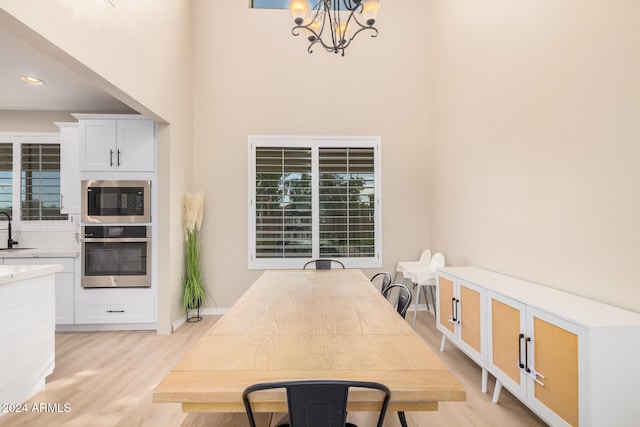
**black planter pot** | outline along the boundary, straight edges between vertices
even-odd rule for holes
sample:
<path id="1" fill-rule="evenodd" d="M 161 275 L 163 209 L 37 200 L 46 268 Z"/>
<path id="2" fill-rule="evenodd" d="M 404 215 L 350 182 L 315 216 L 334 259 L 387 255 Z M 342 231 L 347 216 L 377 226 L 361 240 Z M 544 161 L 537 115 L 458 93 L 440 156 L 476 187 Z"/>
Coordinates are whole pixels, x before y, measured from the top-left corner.
<path id="1" fill-rule="evenodd" d="M 194 316 L 189 317 L 189 310 L 187 310 L 187 322 L 198 322 L 202 320 L 202 316 L 200 316 L 200 308 L 199 306 L 196 310 L 195 308 L 196 312 Z"/>

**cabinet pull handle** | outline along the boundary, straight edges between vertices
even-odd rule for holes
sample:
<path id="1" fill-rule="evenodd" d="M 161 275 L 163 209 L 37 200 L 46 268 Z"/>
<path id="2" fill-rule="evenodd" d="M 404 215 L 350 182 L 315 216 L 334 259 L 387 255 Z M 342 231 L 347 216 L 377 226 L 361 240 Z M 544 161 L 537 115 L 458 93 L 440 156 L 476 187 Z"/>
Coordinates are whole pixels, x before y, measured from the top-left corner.
<path id="1" fill-rule="evenodd" d="M 518 365 L 520 369 L 526 368 L 525 367 L 525 366 L 522 362 L 522 341 L 525 337 L 525 335 L 524 334 L 520 334 L 518 340 L 518 350 L 519 354 Z"/>
<path id="2" fill-rule="evenodd" d="M 113 165 L 113 151 L 111 148 L 110 153 L 110 167 L 113 167 L 114 163 Z"/>
<path id="3" fill-rule="evenodd" d="M 107 313 L 123 313 L 126 311 L 124 310 L 107 310 Z"/>
<path id="4" fill-rule="evenodd" d="M 525 371 L 530 374 L 531 370 L 529 367 L 528 359 L 529 347 L 529 343 L 531 342 L 531 338 L 529 337 L 527 337 L 525 341 Z"/>
<path id="5" fill-rule="evenodd" d="M 457 321 L 456 310 L 455 306 L 456 298 L 452 298 L 452 319 L 455 323 Z"/>
<path id="6" fill-rule="evenodd" d="M 460 300 L 458 299 L 456 299 L 456 320 L 459 325 L 461 323 L 459 317 L 459 308 Z"/>
<path id="7" fill-rule="evenodd" d="M 121 165 L 120 158 L 121 151 L 118 148 L 117 153 L 117 166 L 119 167 Z"/>

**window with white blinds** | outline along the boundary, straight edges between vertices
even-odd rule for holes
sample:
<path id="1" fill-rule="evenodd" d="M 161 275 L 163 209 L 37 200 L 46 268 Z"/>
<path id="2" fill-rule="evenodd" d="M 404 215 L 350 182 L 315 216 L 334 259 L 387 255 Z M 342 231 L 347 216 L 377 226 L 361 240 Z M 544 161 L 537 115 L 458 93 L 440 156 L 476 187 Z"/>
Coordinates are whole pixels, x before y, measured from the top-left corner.
<path id="1" fill-rule="evenodd" d="M 356 268 L 379 267 L 381 263 L 380 137 L 285 137 L 251 136 L 249 140 L 249 229 L 249 268 L 301 268 L 307 260 L 319 258 L 331 258 L 341 260 L 346 266 Z"/>
<path id="2" fill-rule="evenodd" d="M 42 144 L 22 143 L 21 148 L 21 168 L 20 172 L 21 182 L 21 221 L 39 221 L 66 220 L 69 216 L 60 213 L 60 144 Z"/>

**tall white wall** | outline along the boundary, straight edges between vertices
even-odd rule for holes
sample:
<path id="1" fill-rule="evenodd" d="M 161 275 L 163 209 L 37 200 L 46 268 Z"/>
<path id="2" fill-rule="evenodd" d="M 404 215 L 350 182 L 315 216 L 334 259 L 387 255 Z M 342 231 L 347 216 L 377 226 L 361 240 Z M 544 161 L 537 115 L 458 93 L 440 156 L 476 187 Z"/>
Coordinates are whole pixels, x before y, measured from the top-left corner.
<path id="1" fill-rule="evenodd" d="M 431 178 L 432 246 L 444 250 L 450 265 L 478 265 L 640 312 L 640 286 L 636 275 L 640 255 L 640 35 L 640 1 L 629 0 L 615 2 L 567 0 L 457 2 L 446 0 L 433 0 L 429 2 L 429 59 L 431 98 L 432 173 Z"/>
<path id="2" fill-rule="evenodd" d="M 206 191 L 205 215 L 203 227 L 203 265 L 205 277 L 211 296 L 210 306 L 229 307 L 253 282 L 262 271 L 248 270 L 247 180 L 248 134 L 288 135 L 381 135 L 382 143 L 384 269 L 393 270 L 399 259 L 416 259 L 430 241 L 427 185 L 429 165 L 428 153 L 426 25 L 427 2 L 422 0 L 384 1 L 378 16 L 379 37 L 373 39 L 362 33 L 347 50 L 345 58 L 319 50 L 308 54 L 305 38 L 291 36 L 292 18 L 287 10 L 249 10 L 248 1 L 226 0 L 194 0 L 194 186 Z"/>

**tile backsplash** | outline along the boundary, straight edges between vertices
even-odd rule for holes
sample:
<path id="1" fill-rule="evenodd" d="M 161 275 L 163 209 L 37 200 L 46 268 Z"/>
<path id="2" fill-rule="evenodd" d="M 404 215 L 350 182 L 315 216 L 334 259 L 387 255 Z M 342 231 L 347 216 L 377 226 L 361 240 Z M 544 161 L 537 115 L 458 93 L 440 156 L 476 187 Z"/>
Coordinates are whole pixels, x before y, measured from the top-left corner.
<path id="1" fill-rule="evenodd" d="M 71 225 L 72 224 L 77 224 L 77 218 L 75 218 L 66 229 L 57 229 L 51 226 L 52 230 L 40 225 L 38 230 L 22 230 L 21 224 L 13 224 L 12 231 L 12 238 L 19 242 L 15 247 L 24 248 L 41 248 L 80 249 L 80 242 L 79 227 Z M 6 247 L 7 243 L 7 225 L 5 221 L 0 221 L 0 248 Z"/>

